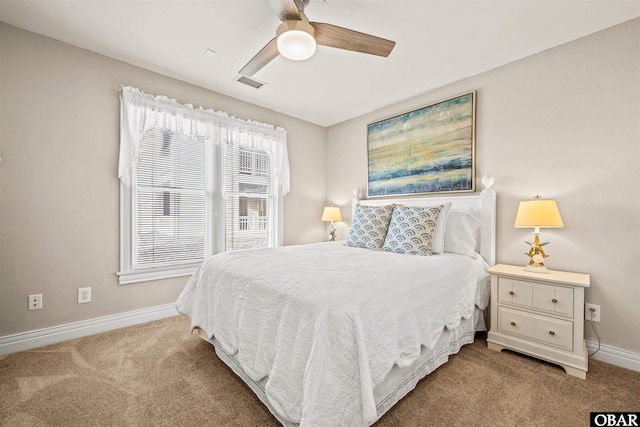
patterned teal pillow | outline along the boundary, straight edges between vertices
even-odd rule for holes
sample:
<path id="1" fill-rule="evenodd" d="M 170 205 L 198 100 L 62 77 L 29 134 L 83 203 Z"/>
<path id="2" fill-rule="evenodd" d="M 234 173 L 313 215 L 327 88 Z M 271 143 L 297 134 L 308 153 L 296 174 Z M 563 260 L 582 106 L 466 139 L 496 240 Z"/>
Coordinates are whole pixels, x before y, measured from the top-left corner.
<path id="1" fill-rule="evenodd" d="M 358 204 L 355 209 L 352 221 L 352 225 L 344 245 L 354 247 L 366 248 L 374 250 L 380 250 L 384 244 L 388 226 L 394 209 L 394 205 L 376 206 L 363 206 Z"/>
<path id="2" fill-rule="evenodd" d="M 438 217 L 443 207 L 443 206 L 426 207 L 395 206 L 382 250 L 392 252 L 411 255 L 432 255 L 431 249 Z"/>

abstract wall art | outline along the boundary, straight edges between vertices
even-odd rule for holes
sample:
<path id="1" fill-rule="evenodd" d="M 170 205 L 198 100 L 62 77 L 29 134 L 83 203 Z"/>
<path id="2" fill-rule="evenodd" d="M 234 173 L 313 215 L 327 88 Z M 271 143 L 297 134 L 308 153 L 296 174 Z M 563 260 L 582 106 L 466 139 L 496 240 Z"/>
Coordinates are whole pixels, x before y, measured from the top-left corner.
<path id="1" fill-rule="evenodd" d="M 372 123 L 367 126 L 368 150 L 368 197 L 450 192 L 475 192 L 475 113 L 476 93 L 473 91 L 468 93 L 389 118 Z"/>

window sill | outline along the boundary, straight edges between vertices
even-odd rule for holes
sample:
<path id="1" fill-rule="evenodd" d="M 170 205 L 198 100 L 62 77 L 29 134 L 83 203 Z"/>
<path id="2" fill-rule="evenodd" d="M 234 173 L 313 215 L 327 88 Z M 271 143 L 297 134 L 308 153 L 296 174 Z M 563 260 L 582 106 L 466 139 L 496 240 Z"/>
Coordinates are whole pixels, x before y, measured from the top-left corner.
<path id="1" fill-rule="evenodd" d="M 192 275 L 200 264 L 200 263 L 196 264 L 192 264 L 176 268 L 177 267 L 140 270 L 136 271 L 118 272 L 117 274 L 119 278 L 119 284 L 123 285 L 156 280 L 187 276 Z"/>

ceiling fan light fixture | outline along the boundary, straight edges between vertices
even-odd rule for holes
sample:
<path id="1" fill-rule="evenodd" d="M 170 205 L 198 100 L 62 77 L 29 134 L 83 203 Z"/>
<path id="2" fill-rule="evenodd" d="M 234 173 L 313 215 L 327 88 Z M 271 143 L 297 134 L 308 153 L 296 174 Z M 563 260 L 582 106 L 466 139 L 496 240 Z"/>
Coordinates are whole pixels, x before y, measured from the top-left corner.
<path id="1" fill-rule="evenodd" d="M 315 53 L 316 49 L 315 30 L 308 22 L 299 20 L 289 20 L 282 23 L 278 28 L 276 33 L 277 37 L 277 46 L 279 53 L 287 59 L 296 60 L 305 60 L 311 57 Z"/>

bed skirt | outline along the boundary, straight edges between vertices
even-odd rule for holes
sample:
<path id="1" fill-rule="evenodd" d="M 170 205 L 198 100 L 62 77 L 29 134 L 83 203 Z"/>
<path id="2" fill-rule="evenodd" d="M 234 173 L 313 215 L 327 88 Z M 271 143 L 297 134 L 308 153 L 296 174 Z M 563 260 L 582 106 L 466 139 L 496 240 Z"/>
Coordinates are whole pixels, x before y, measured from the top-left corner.
<path id="1" fill-rule="evenodd" d="M 450 331 L 445 329 L 443 333 L 432 350 L 422 347 L 421 355 L 411 366 L 404 368 L 394 366 L 383 382 L 375 387 L 374 391 L 377 413 L 377 417 L 368 424 L 371 425 L 380 419 L 385 413 L 414 388 L 421 379 L 448 361 L 450 355 L 458 353 L 462 346 L 474 342 L 475 331 L 485 331 L 486 329 L 483 313 L 477 306 L 471 319 L 462 319 L 458 328 Z M 218 357 L 238 375 L 251 389 L 277 420 L 285 427 L 296 427 L 300 424 L 284 418 L 270 405 L 265 393 L 265 387 L 268 377 L 255 381 L 245 374 L 242 368 L 234 356 L 225 353 L 214 338 L 208 339 L 203 331 L 197 327 L 200 337 L 212 344 Z"/>

